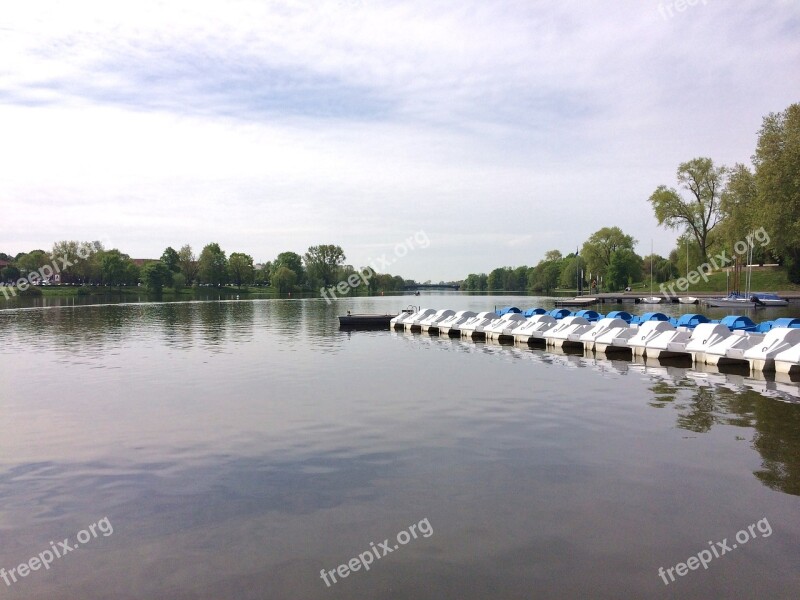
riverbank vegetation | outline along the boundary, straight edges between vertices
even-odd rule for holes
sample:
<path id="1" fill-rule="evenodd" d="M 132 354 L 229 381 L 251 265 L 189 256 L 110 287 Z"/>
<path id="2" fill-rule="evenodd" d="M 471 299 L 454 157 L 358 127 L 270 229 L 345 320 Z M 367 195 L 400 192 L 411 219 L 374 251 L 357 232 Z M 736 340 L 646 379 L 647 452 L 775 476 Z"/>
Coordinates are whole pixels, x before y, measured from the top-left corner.
<path id="1" fill-rule="evenodd" d="M 346 255 L 339 245 L 312 245 L 302 256 L 292 251 L 281 252 L 272 262 L 256 263 L 250 255 L 235 251 L 228 256 L 218 243 L 208 243 L 197 256 L 190 245 L 184 245 L 178 250 L 168 246 L 159 259 L 134 259 L 117 249 L 107 249 L 99 242 L 60 241 L 54 244 L 50 253 L 40 249 L 12 256 L 0 252 L 0 282 L 15 287 L 13 294 L 0 295 L 0 299 L 10 299 L 16 296 L 65 296 L 99 294 L 106 295 L 140 295 L 143 291 L 155 295 L 180 295 L 191 297 L 197 293 L 207 294 L 211 290 L 229 294 L 256 293 L 272 296 L 318 293 L 321 288 L 332 286 L 358 271 L 346 262 Z M 397 275 L 376 273 L 371 267 L 363 267 L 357 270 L 363 274 L 360 285 L 349 287 L 348 292 L 352 295 L 401 291 L 414 282 Z M 27 284 L 17 285 L 22 280 Z"/>
<path id="2" fill-rule="evenodd" d="M 739 266 L 747 265 L 751 248 L 739 252 L 756 231 L 760 233 L 752 244 L 752 265 L 775 264 L 772 270 L 754 270 L 751 288 L 765 291 L 798 289 L 800 281 L 800 121 L 800 104 L 793 104 L 782 112 L 769 114 L 763 119 L 751 165 L 737 164 L 730 166 L 718 165 L 709 157 L 698 157 L 677 165 L 676 187 L 659 184 L 648 199 L 658 223 L 679 233 L 675 246 L 668 256 L 640 256 L 634 252 L 637 240 L 613 226 L 605 227 L 592 234 L 580 249 L 565 256 L 558 250 L 549 250 L 536 266 L 499 267 L 489 273 L 469 274 L 462 288 L 473 291 L 526 291 L 546 294 L 558 289 L 594 289 L 593 282 L 601 291 L 617 291 L 627 286 L 638 287 L 649 283 L 652 263 L 652 284 L 666 283 L 722 255 L 736 260 Z M 732 263 L 720 264 L 708 281 L 691 287 L 697 291 L 726 291 L 727 276 L 722 267 L 732 267 Z"/>

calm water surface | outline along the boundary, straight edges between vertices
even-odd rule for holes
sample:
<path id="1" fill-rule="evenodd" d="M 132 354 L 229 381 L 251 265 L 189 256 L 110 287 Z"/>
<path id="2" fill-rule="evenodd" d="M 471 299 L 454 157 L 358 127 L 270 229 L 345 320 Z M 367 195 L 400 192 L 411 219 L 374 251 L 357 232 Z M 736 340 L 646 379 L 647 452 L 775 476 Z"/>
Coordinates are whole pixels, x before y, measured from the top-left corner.
<path id="1" fill-rule="evenodd" d="M 6 598 L 58 599 L 569 598 L 796 598 L 800 590 L 800 396 L 797 383 L 750 380 L 739 376 L 553 354 L 518 346 L 504 346 L 389 332 L 339 332 L 336 315 L 347 311 L 391 313 L 414 301 L 439 308 L 489 309 L 516 299 L 446 296 L 352 299 L 328 306 L 321 300 L 272 300 L 88 306 L 0 311 L 0 408 L 4 424 L 0 445 L 0 568 L 11 569 L 107 517 L 114 533 L 96 535 L 52 564 L 0 587 Z M 328 587 L 319 575 L 365 552 L 425 519 L 434 533 L 414 539 Z M 770 536 L 757 529 L 747 542 L 666 585 L 657 573 L 709 548 L 709 540 L 734 545 L 737 532 L 759 521 L 769 524 Z"/>

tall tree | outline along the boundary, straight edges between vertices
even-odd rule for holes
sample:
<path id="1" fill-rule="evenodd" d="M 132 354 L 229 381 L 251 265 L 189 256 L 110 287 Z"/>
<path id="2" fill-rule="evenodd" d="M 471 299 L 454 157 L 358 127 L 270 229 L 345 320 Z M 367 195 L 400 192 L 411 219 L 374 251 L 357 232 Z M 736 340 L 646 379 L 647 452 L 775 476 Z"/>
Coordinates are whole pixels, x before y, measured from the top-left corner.
<path id="1" fill-rule="evenodd" d="M 61 258 L 65 258 L 73 264 L 61 268 L 61 281 L 83 283 L 100 280 L 101 275 L 100 254 L 104 249 L 102 244 L 98 241 L 92 242 L 81 242 L 73 240 L 63 240 L 54 244 L 51 254 L 57 259 L 60 266 L 63 262 Z"/>
<path id="2" fill-rule="evenodd" d="M 580 271 L 584 271 L 584 280 L 580 282 L 583 289 L 585 282 L 585 278 L 588 277 L 589 273 L 586 267 L 586 263 L 582 257 L 571 252 L 567 257 L 562 260 L 561 265 L 561 269 L 559 279 L 559 286 L 565 288 L 578 289 L 578 279 L 580 275 Z"/>
<path id="3" fill-rule="evenodd" d="M 505 290 L 506 278 L 506 272 L 511 269 L 507 267 L 501 267 L 493 269 L 489 274 L 487 282 L 488 290 L 492 291 Z"/>
<path id="4" fill-rule="evenodd" d="M 280 266 L 274 270 L 271 280 L 271 286 L 282 294 L 292 290 L 297 280 L 297 276 L 295 272 L 287 267 L 283 266 Z"/>
<path id="5" fill-rule="evenodd" d="M 718 230 L 720 240 L 725 247 L 731 248 L 737 241 L 745 239 L 752 229 L 754 224 L 758 219 L 755 209 L 757 200 L 757 188 L 755 176 L 746 165 L 737 163 L 730 171 L 726 187 L 722 194 L 720 206 L 721 221 Z"/>
<path id="6" fill-rule="evenodd" d="M 792 282 L 800 283 L 800 104 L 794 103 L 781 113 L 771 113 L 765 117 L 759 135 L 754 161 L 757 196 L 758 214 L 775 250 L 789 259 L 789 277 Z"/>
<path id="7" fill-rule="evenodd" d="M 328 287 L 336 281 L 336 276 L 340 267 L 343 265 L 346 257 L 341 247 L 337 245 L 328 245 L 310 246 L 304 256 L 304 260 L 308 276 L 324 287 Z"/>
<path id="8" fill-rule="evenodd" d="M 621 249 L 628 249 L 632 251 L 637 242 L 632 236 L 624 234 L 619 227 L 604 227 L 591 235 L 588 240 L 584 243 L 580 254 L 586 262 L 586 269 L 591 272 L 593 277 L 605 275 L 611 260 L 613 253 Z"/>
<path id="9" fill-rule="evenodd" d="M 173 272 L 161 261 L 153 261 L 144 265 L 141 270 L 141 281 L 144 287 L 149 291 L 157 294 L 161 292 L 164 286 L 172 285 Z"/>
<path id="10" fill-rule="evenodd" d="M 205 283 L 216 285 L 220 285 L 226 283 L 228 279 L 228 262 L 225 254 L 217 243 L 210 243 L 203 248 L 198 261 L 199 269 L 199 277 Z"/>
<path id="11" fill-rule="evenodd" d="M 303 266 L 303 259 L 298 253 L 287 251 L 279 254 L 272 264 L 272 271 L 275 272 L 278 268 L 285 267 L 293 271 L 296 276 L 296 284 L 301 285 L 305 279 L 305 270 Z"/>
<path id="12" fill-rule="evenodd" d="M 20 272 L 18 268 L 13 265 L 9 265 L 0 270 L 0 282 L 13 282 L 17 281 L 20 277 Z"/>
<path id="13" fill-rule="evenodd" d="M 50 263 L 52 261 L 44 250 L 34 250 L 17 258 L 16 264 L 21 271 L 25 273 L 38 271 L 43 266 Z"/>
<path id="14" fill-rule="evenodd" d="M 180 257 L 177 251 L 170 246 L 169 246 L 163 252 L 160 260 L 173 272 L 180 272 Z"/>
<path id="15" fill-rule="evenodd" d="M 545 261 L 560 261 L 563 257 L 562 252 L 556 249 L 546 251 L 544 258 Z"/>
<path id="16" fill-rule="evenodd" d="M 462 285 L 462 289 L 469 291 L 486 291 L 488 287 L 488 276 L 484 273 L 479 274 L 469 274 Z"/>
<path id="17" fill-rule="evenodd" d="M 133 282 L 129 281 L 132 271 L 129 266 L 132 262 L 129 256 L 120 252 L 117 248 L 109 250 L 105 250 L 99 253 L 100 272 L 100 277 L 103 284 L 109 286 L 119 286 Z"/>
<path id="18" fill-rule="evenodd" d="M 534 268 L 530 270 L 528 278 L 528 288 L 535 292 L 541 292 L 548 293 L 558 285 L 561 269 L 560 260 L 542 260 Z"/>
<path id="19" fill-rule="evenodd" d="M 199 265 L 196 257 L 192 250 L 191 246 L 189 244 L 182 246 L 178 253 L 179 258 L 178 263 L 180 270 L 186 278 L 186 283 L 190 285 L 197 280 Z"/>
<path id="20" fill-rule="evenodd" d="M 642 259 L 629 248 L 620 248 L 612 253 L 606 274 L 605 282 L 609 289 L 618 290 L 623 288 L 627 284 L 641 279 L 642 273 Z"/>
<path id="21" fill-rule="evenodd" d="M 252 283 L 254 274 L 254 267 L 252 257 L 243 253 L 232 253 L 228 260 L 228 269 L 232 282 L 240 288 L 243 283 Z"/>
<path id="22" fill-rule="evenodd" d="M 689 199 L 684 199 L 675 189 L 660 185 L 649 198 L 659 225 L 665 225 L 670 228 L 688 230 L 694 235 L 702 254 L 703 260 L 707 260 L 710 243 L 709 235 L 720 219 L 720 198 L 726 183 L 727 170 L 724 166 L 715 167 L 711 158 L 700 157 L 680 164 L 677 170 L 677 180 L 680 186 L 689 193 Z"/>

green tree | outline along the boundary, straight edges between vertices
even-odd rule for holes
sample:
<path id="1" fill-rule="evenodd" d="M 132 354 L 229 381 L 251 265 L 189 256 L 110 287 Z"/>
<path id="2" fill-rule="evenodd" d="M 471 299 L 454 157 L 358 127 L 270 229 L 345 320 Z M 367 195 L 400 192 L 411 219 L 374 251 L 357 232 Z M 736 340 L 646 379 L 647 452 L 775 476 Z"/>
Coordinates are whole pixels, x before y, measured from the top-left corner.
<path id="1" fill-rule="evenodd" d="M 800 104 L 794 103 L 781 113 L 771 113 L 764 118 L 760 132 L 754 158 L 758 217 L 770 237 L 770 243 L 776 251 L 789 259 L 789 279 L 795 283 L 800 283 Z"/>
<path id="2" fill-rule="evenodd" d="M 237 285 L 240 289 L 243 282 L 248 284 L 253 282 L 254 272 L 253 260 L 251 256 L 243 253 L 232 253 L 228 260 L 228 270 L 233 283 Z"/>
<path id="3" fill-rule="evenodd" d="M 18 281 L 20 273 L 18 268 L 13 265 L 9 265 L 3 268 L 0 272 L 0 281 Z"/>
<path id="4" fill-rule="evenodd" d="M 507 278 L 506 289 L 516 291 L 524 291 L 528 289 L 529 269 L 527 266 L 521 266 L 515 268 L 508 273 Z"/>
<path id="5" fill-rule="evenodd" d="M 684 199 L 675 189 L 660 185 L 649 199 L 659 224 L 674 229 L 688 230 L 694 236 L 701 251 L 703 262 L 707 260 L 711 240 L 709 235 L 720 220 L 720 203 L 722 193 L 726 186 L 727 170 L 724 166 L 715 167 L 711 158 L 700 157 L 680 164 L 677 170 L 677 180 L 680 186 L 689 193 L 689 200 Z"/>
<path id="6" fill-rule="evenodd" d="M 696 268 L 704 262 L 694 236 L 689 233 L 685 233 L 676 240 L 677 247 L 670 252 L 669 259 L 672 266 L 672 270 L 675 276 L 686 276 L 688 272 Z"/>
<path id="7" fill-rule="evenodd" d="M 745 165 L 737 163 L 730 171 L 726 188 L 722 194 L 720 206 L 721 220 L 719 226 L 719 236 L 726 247 L 731 248 L 737 241 L 746 239 L 746 235 L 750 232 L 756 219 L 755 208 L 757 200 L 757 187 L 755 177 L 749 168 Z"/>
<path id="8" fill-rule="evenodd" d="M 560 250 L 554 249 L 546 252 L 544 258 L 545 261 L 558 261 L 562 260 L 563 256 Z"/>
<path id="9" fill-rule="evenodd" d="M 203 248 L 198 261 L 199 269 L 199 276 L 202 282 L 218 286 L 227 282 L 228 278 L 228 262 L 225 254 L 217 243 L 210 243 Z"/>
<path id="10" fill-rule="evenodd" d="M 297 280 L 297 274 L 292 270 L 284 266 L 279 266 L 272 275 L 271 280 L 271 286 L 281 294 L 288 292 L 292 290 Z"/>
<path id="11" fill-rule="evenodd" d="M 162 255 L 160 260 L 172 271 L 177 273 L 181 270 L 180 265 L 180 257 L 177 251 L 170 246 L 165 249 Z"/>
<path id="12" fill-rule="evenodd" d="M 285 267 L 293 271 L 296 275 L 297 280 L 296 285 L 302 285 L 305 280 L 305 269 L 303 265 L 303 259 L 298 253 L 287 251 L 279 254 L 272 264 L 272 271 L 276 270 L 280 267 Z"/>
<path id="13" fill-rule="evenodd" d="M 529 272 L 528 286 L 532 291 L 548 293 L 556 287 L 558 283 L 561 271 L 560 260 L 543 260 Z"/>
<path id="14" fill-rule="evenodd" d="M 45 265 L 51 263 L 51 259 L 45 251 L 41 250 L 34 250 L 21 256 L 15 261 L 17 266 L 21 272 L 26 274 L 30 272 L 35 272 Z"/>
<path id="15" fill-rule="evenodd" d="M 642 276 L 649 282 L 652 267 L 653 278 L 654 282 L 661 283 L 669 280 L 675 275 L 672 263 L 667 259 L 657 254 L 652 254 L 641 258 L 641 268 Z"/>
<path id="16" fill-rule="evenodd" d="M 506 278 L 506 273 L 509 269 L 505 267 L 501 267 L 493 270 L 489 273 L 487 284 L 488 291 L 501 291 L 505 290 Z"/>
<path id="17" fill-rule="evenodd" d="M 366 280 L 366 289 L 369 294 L 375 294 L 380 288 L 380 281 L 379 274 L 370 266 L 362 266 L 358 272 L 363 275 L 362 280 L 358 287 L 364 287 L 364 280 Z M 391 286 L 391 276 L 387 274 L 388 279 L 384 279 L 384 281 L 389 281 Z"/>
<path id="18" fill-rule="evenodd" d="M 488 287 L 488 276 L 484 273 L 479 274 L 469 274 L 462 285 L 462 289 L 469 291 L 486 291 Z"/>
<path id="19" fill-rule="evenodd" d="M 186 282 L 186 276 L 182 273 L 178 272 L 172 274 L 172 287 L 176 293 L 180 293 L 185 286 Z"/>
<path id="20" fill-rule="evenodd" d="M 563 259 L 560 266 L 559 287 L 578 290 L 578 279 L 582 270 L 584 273 L 584 279 L 581 283 L 581 288 L 585 288 L 585 277 L 589 275 L 586 267 L 586 263 L 581 256 L 572 253 Z"/>
<path id="21" fill-rule="evenodd" d="M 163 287 L 172 284 L 173 273 L 162 261 L 154 261 L 146 264 L 142 267 L 140 276 L 142 284 L 148 292 L 157 294 L 161 293 Z"/>
<path id="22" fill-rule="evenodd" d="M 186 277 L 186 283 L 191 285 L 193 283 L 197 280 L 198 276 L 199 265 L 196 257 L 190 245 L 186 244 L 178 252 L 178 265 L 181 272 Z"/>
<path id="23" fill-rule="evenodd" d="M 129 269 L 130 257 L 116 249 L 99 252 L 100 274 L 101 281 L 104 285 L 111 286 L 120 286 L 128 283 L 128 279 L 131 272 Z"/>
<path id="24" fill-rule="evenodd" d="M 323 287 L 328 287 L 336 281 L 336 276 L 341 266 L 343 266 L 346 258 L 344 252 L 340 246 L 327 244 L 327 245 L 310 246 L 304 256 L 305 267 L 309 278 L 313 279 L 315 283 Z"/>
<path id="25" fill-rule="evenodd" d="M 632 251 L 637 241 L 631 236 L 624 234 L 619 227 L 604 227 L 591 235 L 589 239 L 584 243 L 580 254 L 585 261 L 585 268 L 595 277 L 605 276 L 613 254 L 618 250 L 627 249 Z M 583 274 L 588 277 L 588 272 Z"/>
<path id="26" fill-rule="evenodd" d="M 604 280 L 609 289 L 616 290 L 622 289 L 629 283 L 640 280 L 642 276 L 642 259 L 629 248 L 620 248 L 612 253 Z"/>
<path id="27" fill-rule="evenodd" d="M 20 271 L 16 266 L 12 265 L 8 265 L 0 271 L 0 282 L 6 282 L 17 281 L 20 277 Z"/>
<path id="28" fill-rule="evenodd" d="M 61 282 L 83 283 L 100 281 L 101 275 L 100 255 L 104 250 L 103 246 L 99 241 L 91 242 L 81 242 L 74 240 L 63 240 L 54 244 L 51 254 L 57 260 L 59 265 L 62 265 L 61 257 L 66 257 L 72 264 L 61 268 Z"/>
<path id="29" fill-rule="evenodd" d="M 272 266 L 271 262 L 266 262 L 268 263 L 256 265 L 254 271 L 254 283 L 257 285 L 264 285 L 269 283 Z"/>

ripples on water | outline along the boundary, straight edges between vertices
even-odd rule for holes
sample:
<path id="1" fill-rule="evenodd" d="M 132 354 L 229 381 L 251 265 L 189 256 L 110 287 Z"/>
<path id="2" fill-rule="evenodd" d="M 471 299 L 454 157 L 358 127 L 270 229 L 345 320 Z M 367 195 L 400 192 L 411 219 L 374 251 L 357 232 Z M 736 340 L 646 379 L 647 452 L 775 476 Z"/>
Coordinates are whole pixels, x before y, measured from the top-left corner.
<path id="1" fill-rule="evenodd" d="M 8 570 L 107 515 L 115 530 L 6 588 L 9 598 L 446 598 L 795 597 L 800 584 L 795 562 L 800 534 L 800 413 L 796 384 L 622 361 L 598 360 L 528 349 L 388 332 L 339 332 L 336 315 L 348 310 L 381 312 L 403 308 L 407 298 L 352 299 L 330 307 L 321 301 L 243 301 L 91 306 L 0 312 L 0 397 L 5 428 L 0 441 L 0 566 Z M 657 573 L 766 516 L 774 532 L 665 587 Z M 426 517 L 434 531 L 327 589 L 319 575 Z M 506 299 L 437 297 L 438 308 L 490 308 Z"/>

